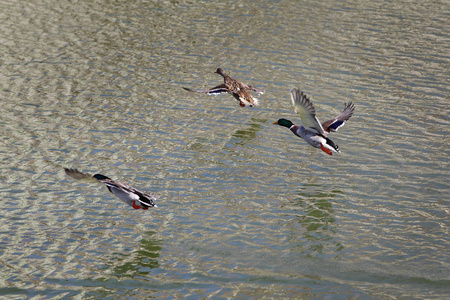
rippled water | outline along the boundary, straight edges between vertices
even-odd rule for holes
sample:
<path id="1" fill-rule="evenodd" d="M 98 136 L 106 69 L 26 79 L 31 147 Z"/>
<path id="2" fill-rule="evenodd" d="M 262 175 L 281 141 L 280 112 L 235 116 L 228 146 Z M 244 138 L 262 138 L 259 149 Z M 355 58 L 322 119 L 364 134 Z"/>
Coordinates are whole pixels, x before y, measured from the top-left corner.
<path id="1" fill-rule="evenodd" d="M 34 0 L 0 3 L 1 159 L 1 197 L 0 296 L 9 298 L 201 298 L 362 298 L 446 299 L 450 295 L 449 222 L 449 124 L 450 9 L 447 1 L 221 1 L 58 1 Z M 272 123 L 282 117 L 301 122 L 289 103 L 289 89 L 300 86 L 312 99 L 322 120 L 338 113 L 349 100 L 356 104 L 355 114 L 345 127 L 331 136 L 343 153 L 329 156 Z M 147 211 L 135 210 L 119 201 L 103 187 L 73 180 L 65 175 L 62 167 L 74 167 L 93 174 L 98 172 L 161 196 L 157 208 Z M 258 108 L 241 108 L 229 94 L 213 97 L 185 92 L 181 87 L 206 88 L 221 83 L 221 77 L 212 72 L 220 66 L 234 77 L 266 90 Z"/>

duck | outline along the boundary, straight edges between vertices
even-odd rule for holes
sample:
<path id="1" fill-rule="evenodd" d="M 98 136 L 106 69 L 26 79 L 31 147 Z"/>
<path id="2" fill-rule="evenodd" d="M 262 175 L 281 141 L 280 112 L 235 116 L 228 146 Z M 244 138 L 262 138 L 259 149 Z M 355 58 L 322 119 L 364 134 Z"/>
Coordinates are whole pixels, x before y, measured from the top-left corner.
<path id="1" fill-rule="evenodd" d="M 92 176 L 88 174 L 80 172 L 76 169 L 64 168 L 66 174 L 70 176 L 75 179 L 93 179 L 102 183 L 104 183 L 109 191 L 125 203 L 131 206 L 135 209 L 141 209 L 146 210 L 150 207 L 158 207 L 155 203 L 158 197 L 155 195 L 151 195 L 145 192 L 143 192 L 125 183 L 119 181 L 115 181 L 108 177 L 104 175 L 100 174 L 96 174 Z"/>
<path id="2" fill-rule="evenodd" d="M 353 114 L 355 107 L 352 102 L 346 103 L 345 102 L 344 109 L 341 114 L 331 119 L 321 123 L 316 116 L 316 111 L 312 102 L 300 89 L 296 88 L 291 91 L 291 101 L 295 111 L 301 118 L 303 126 L 294 125 L 292 121 L 283 118 L 273 123 L 282 126 L 289 128 L 295 135 L 305 140 L 309 144 L 315 148 L 319 148 L 327 154 L 332 155 L 333 152 L 340 153 L 340 150 L 337 144 L 327 137 L 328 133 L 338 131 L 350 118 Z"/>
<path id="3" fill-rule="evenodd" d="M 252 91 L 258 94 L 264 94 L 264 90 L 256 88 L 250 85 L 247 85 L 237 80 L 232 78 L 224 72 L 222 68 L 217 68 L 215 73 L 220 75 L 224 78 L 224 83 L 209 89 L 203 90 L 193 90 L 189 88 L 184 87 L 182 88 L 186 90 L 192 92 L 202 93 L 210 95 L 217 95 L 223 93 L 228 93 L 232 95 L 235 99 L 239 101 L 239 105 L 242 107 L 248 106 L 251 107 L 259 105 L 259 100 L 251 95 L 251 91 Z"/>

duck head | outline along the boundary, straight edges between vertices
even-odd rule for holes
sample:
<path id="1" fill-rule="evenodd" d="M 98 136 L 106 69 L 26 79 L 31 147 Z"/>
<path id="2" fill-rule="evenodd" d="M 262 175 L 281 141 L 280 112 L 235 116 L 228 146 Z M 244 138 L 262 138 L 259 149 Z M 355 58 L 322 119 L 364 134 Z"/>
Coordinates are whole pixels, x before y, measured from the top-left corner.
<path id="1" fill-rule="evenodd" d="M 222 75 L 220 76 L 225 76 L 225 74 L 223 70 L 224 69 L 219 68 L 214 72 L 217 74 Z"/>
<path id="2" fill-rule="evenodd" d="M 275 124 L 289 128 L 291 128 L 294 124 L 289 120 L 282 118 L 272 124 Z"/>

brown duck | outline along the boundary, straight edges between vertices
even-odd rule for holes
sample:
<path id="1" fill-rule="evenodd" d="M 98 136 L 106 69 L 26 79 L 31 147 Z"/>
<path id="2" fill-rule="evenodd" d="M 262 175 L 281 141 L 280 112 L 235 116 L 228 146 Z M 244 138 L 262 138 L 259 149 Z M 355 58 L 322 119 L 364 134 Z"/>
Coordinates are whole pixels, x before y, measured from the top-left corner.
<path id="1" fill-rule="evenodd" d="M 252 91 L 258 94 L 263 94 L 264 90 L 254 88 L 253 86 L 242 83 L 228 76 L 220 67 L 214 72 L 220 75 L 224 78 L 224 83 L 212 88 L 204 90 L 193 90 L 188 88 L 182 87 L 186 90 L 192 92 L 202 93 L 210 95 L 217 95 L 223 93 L 227 93 L 232 94 L 234 98 L 238 100 L 241 107 L 245 107 L 247 105 L 251 107 L 259 105 L 258 99 L 253 97 L 250 91 Z"/>

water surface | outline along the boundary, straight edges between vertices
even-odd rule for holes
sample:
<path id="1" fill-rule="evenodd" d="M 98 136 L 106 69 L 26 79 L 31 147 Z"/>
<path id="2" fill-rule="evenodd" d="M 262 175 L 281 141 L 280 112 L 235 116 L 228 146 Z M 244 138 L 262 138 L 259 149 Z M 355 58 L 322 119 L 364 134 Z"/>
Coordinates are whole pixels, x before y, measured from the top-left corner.
<path id="1" fill-rule="evenodd" d="M 0 69 L 1 198 L 0 295 L 9 299 L 38 298 L 227 298 L 384 299 L 388 298 L 445 299 L 450 294 L 449 223 L 449 155 L 447 137 L 449 133 L 449 5 L 444 1 L 258 1 L 250 4 L 237 1 L 71 1 L 34 1 L 0 3 L 1 52 Z M 356 103 L 355 114 L 344 128 L 331 136 L 343 153 L 331 157 L 307 144 L 282 127 L 271 124 L 281 117 L 300 123 L 289 102 L 289 90 L 298 86 L 313 99 L 321 121 L 338 113 L 347 101 Z M 65 175 L 62 167 L 72 167 L 93 174 L 98 172 L 161 196 L 157 208 L 144 212 L 124 205 L 103 186 L 75 181 Z M 258 108 L 241 108 L 229 94 L 212 97 L 185 92 L 181 87 L 206 88 L 219 84 L 222 78 L 213 72 L 220 66 L 234 77 L 266 90 Z"/>

